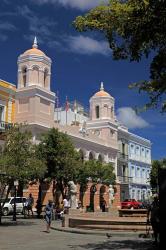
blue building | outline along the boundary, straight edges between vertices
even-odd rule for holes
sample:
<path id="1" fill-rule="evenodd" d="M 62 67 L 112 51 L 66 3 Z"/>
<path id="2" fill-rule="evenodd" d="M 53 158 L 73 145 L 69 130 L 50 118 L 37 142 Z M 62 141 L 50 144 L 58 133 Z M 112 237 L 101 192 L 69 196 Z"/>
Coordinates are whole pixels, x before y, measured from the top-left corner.
<path id="1" fill-rule="evenodd" d="M 151 194 L 151 189 L 150 185 L 149 180 L 151 169 L 151 142 L 148 140 L 131 133 L 129 133 L 128 156 L 128 168 L 130 180 L 129 187 L 129 197 L 138 200 L 145 200 L 149 198 Z"/>

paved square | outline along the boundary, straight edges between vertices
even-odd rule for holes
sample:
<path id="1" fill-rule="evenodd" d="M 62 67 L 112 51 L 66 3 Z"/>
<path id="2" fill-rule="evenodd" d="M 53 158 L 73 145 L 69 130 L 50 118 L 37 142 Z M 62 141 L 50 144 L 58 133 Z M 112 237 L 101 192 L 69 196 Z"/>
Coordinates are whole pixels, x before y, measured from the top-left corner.
<path id="1" fill-rule="evenodd" d="M 45 228 L 45 221 L 38 219 L 19 219 L 17 225 L 15 225 L 8 220 L 3 226 L 0 226 L 0 250 L 47 250 L 45 249 L 54 250 L 100 250 L 100 249 L 105 250 L 115 249 L 122 250 L 129 250 L 133 249 L 138 250 L 150 250 L 154 249 L 152 246 L 152 241 L 148 239 L 138 239 L 137 237 L 133 238 L 119 237 L 114 237 L 114 236 L 109 239 L 104 235 L 103 236 L 68 233 L 64 232 L 60 232 L 55 230 L 51 230 L 49 234 L 44 232 Z M 61 222 L 58 222 L 53 221 L 54 225 Z"/>

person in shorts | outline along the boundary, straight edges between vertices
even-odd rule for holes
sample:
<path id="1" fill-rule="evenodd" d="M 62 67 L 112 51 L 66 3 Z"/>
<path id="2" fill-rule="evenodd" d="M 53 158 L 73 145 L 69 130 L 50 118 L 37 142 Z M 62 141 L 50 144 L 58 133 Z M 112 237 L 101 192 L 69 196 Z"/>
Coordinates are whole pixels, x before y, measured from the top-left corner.
<path id="1" fill-rule="evenodd" d="M 28 199 L 27 197 L 27 201 L 26 205 L 27 203 L 28 216 L 30 215 L 30 211 L 33 217 L 33 211 L 34 199 L 31 193 L 30 192 Z"/>
<path id="2" fill-rule="evenodd" d="M 70 202 L 68 198 L 68 197 L 65 196 L 63 200 L 64 214 L 68 214 L 70 206 Z"/>
<path id="3" fill-rule="evenodd" d="M 46 227 L 46 232 L 49 233 L 50 231 L 51 224 L 52 220 L 53 212 L 53 201 L 51 200 L 49 200 L 48 203 L 45 208 L 45 213 Z"/>

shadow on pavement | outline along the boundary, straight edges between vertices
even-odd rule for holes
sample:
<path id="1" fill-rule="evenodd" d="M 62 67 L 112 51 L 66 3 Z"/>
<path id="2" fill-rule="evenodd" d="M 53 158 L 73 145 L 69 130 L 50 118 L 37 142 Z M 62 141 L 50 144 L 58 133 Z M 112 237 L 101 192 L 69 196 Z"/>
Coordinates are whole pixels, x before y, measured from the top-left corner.
<path id="1" fill-rule="evenodd" d="M 2 219 L 2 224 L 1 222 L 0 227 L 4 227 L 17 226 L 31 226 L 37 224 L 36 221 L 37 220 L 39 219 L 30 218 L 26 218 L 26 219 L 20 216 L 17 217 L 17 221 L 13 221 L 12 218 L 12 216 L 3 216 Z"/>
<path id="2" fill-rule="evenodd" d="M 10 221 L 5 221 L 4 223 L 3 221 L 1 225 L 0 223 L 0 227 L 4 227 L 15 226 L 31 226 L 37 224 L 33 222 L 23 221 L 16 221 L 18 222 Z"/>
<path id="3" fill-rule="evenodd" d="M 159 248 L 153 245 L 153 241 L 151 240 L 122 240 L 116 241 L 118 240 L 111 240 L 111 239 L 101 243 L 92 243 L 84 245 L 79 245 L 82 249 L 99 250 L 132 250 L 130 249 L 137 250 L 158 250 Z M 71 250 L 73 248 L 74 250 L 76 246 L 73 245 L 73 246 L 70 245 Z"/>

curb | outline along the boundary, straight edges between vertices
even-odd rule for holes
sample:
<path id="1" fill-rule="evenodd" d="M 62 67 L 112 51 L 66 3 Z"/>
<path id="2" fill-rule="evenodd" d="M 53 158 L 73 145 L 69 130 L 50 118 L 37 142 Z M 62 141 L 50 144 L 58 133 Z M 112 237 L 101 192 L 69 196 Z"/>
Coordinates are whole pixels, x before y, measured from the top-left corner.
<path id="1" fill-rule="evenodd" d="M 57 231 L 69 233 L 81 234 L 90 235 L 94 235 L 107 236 L 107 234 L 109 234 L 111 238 L 112 236 L 117 237 L 140 237 L 138 236 L 143 235 L 146 233 L 138 231 L 136 232 L 125 232 L 113 231 L 107 230 L 109 231 L 98 231 L 86 230 L 73 228 L 65 227 L 55 227 L 51 226 L 51 229 Z M 109 236 L 108 237 L 109 239 Z"/>

